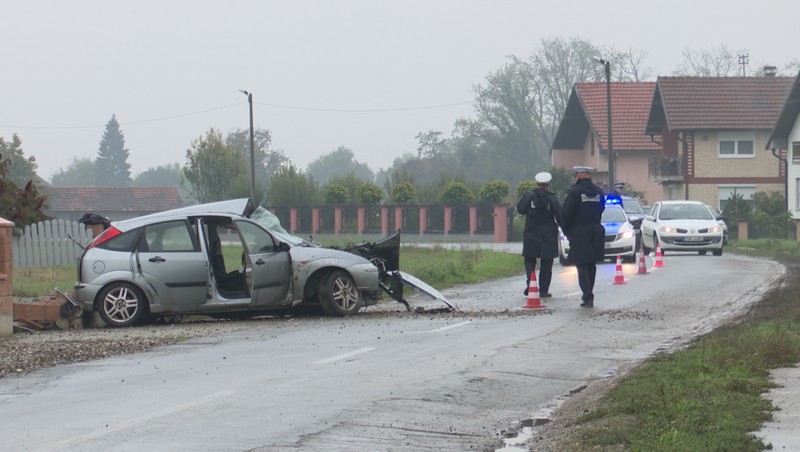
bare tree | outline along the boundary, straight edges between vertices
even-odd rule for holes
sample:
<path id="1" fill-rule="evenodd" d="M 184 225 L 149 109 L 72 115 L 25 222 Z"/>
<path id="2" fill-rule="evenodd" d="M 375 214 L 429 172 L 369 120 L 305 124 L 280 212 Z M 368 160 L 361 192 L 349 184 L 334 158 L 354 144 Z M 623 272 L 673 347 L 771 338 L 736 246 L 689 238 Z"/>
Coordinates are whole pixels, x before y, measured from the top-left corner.
<path id="1" fill-rule="evenodd" d="M 715 48 L 713 47 L 699 50 L 685 49 L 682 54 L 684 59 L 682 64 L 676 72 L 676 75 L 691 76 L 714 77 L 724 77 L 737 75 L 738 55 L 733 53 L 723 44 Z"/>
<path id="2" fill-rule="evenodd" d="M 653 68 L 645 63 L 648 56 L 648 52 L 641 49 L 634 49 L 629 47 L 628 51 L 623 53 L 617 53 L 614 58 L 618 63 L 615 69 L 617 80 L 621 81 L 640 82 L 647 80 L 653 76 Z"/>

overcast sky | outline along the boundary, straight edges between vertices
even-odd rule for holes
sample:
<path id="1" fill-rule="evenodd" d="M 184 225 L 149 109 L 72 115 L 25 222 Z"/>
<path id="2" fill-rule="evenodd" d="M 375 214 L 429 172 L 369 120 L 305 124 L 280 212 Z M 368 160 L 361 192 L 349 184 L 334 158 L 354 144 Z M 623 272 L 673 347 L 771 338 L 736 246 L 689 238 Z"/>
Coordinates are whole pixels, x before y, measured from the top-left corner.
<path id="1" fill-rule="evenodd" d="M 254 127 L 270 129 L 276 147 L 303 170 L 313 160 L 343 144 L 353 150 L 356 159 L 376 170 L 390 166 L 394 158 L 416 150 L 416 133 L 433 129 L 449 135 L 456 118 L 472 116 L 473 87 L 502 65 L 509 55 L 528 57 L 545 37 L 579 37 L 599 46 L 646 50 L 654 75 L 670 75 L 681 63 L 683 50 L 726 46 L 733 52 L 748 51 L 751 71 L 766 63 L 781 66 L 800 58 L 800 9 L 796 0 L 762 1 L 673 0 L 669 2 L 536 0 L 331 0 L 327 1 L 95 0 L 2 0 L 0 38 L 4 65 L 0 79 L 0 135 L 8 140 L 17 132 L 27 156 L 36 156 L 40 175 L 47 179 L 78 157 L 95 158 L 106 123 L 115 113 L 124 133 L 133 175 L 155 166 L 175 162 L 185 164 L 185 151 L 212 126 L 224 132 L 249 128 L 247 100 L 240 88 L 254 93 Z"/>

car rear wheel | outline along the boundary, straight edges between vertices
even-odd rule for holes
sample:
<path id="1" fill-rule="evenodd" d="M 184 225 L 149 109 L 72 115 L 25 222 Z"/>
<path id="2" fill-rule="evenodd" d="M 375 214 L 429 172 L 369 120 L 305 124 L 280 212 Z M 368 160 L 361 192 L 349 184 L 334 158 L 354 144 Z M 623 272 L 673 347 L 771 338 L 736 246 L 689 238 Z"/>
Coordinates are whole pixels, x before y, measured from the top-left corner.
<path id="1" fill-rule="evenodd" d="M 145 318 L 147 301 L 141 290 L 132 284 L 123 282 L 115 282 L 105 287 L 100 294 L 99 301 L 99 315 L 108 326 L 113 327 L 127 327 L 137 325 Z"/>
<path id="2" fill-rule="evenodd" d="M 704 256 L 708 253 L 707 252 L 706 250 L 700 250 L 702 251 L 698 251 L 698 254 L 702 256 Z"/>
<path id="3" fill-rule="evenodd" d="M 335 316 L 348 316 L 357 313 L 362 304 L 362 300 L 354 281 L 350 275 L 344 271 L 338 270 L 329 274 L 322 280 L 319 294 L 321 307 L 327 314 Z"/>

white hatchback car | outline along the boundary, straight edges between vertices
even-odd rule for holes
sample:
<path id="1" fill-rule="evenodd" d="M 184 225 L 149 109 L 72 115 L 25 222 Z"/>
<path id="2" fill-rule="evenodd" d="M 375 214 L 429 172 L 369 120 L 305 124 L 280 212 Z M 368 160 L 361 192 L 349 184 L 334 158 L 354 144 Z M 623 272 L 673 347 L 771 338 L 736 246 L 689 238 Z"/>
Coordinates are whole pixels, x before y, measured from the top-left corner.
<path id="1" fill-rule="evenodd" d="M 652 207 L 650 212 L 644 219 L 641 226 L 643 245 L 645 252 L 653 251 L 659 244 L 663 254 L 665 250 L 681 251 L 697 251 L 700 255 L 704 255 L 710 250 L 716 257 L 723 254 L 723 230 L 706 205 L 698 201 L 678 200 L 656 202 Z"/>

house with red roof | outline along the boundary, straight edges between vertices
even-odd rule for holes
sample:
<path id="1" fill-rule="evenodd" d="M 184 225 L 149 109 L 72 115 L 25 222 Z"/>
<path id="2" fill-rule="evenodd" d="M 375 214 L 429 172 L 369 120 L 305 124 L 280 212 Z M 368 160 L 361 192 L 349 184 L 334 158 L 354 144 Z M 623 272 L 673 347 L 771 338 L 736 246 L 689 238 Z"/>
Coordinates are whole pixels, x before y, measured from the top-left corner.
<path id="1" fill-rule="evenodd" d="M 186 205 L 179 192 L 178 188 L 174 186 L 160 187 L 58 187 L 52 186 L 47 189 L 47 209 L 45 213 L 54 218 L 67 220 L 78 221 L 85 213 L 91 213 L 108 218 L 112 221 L 122 220 L 182 207 Z"/>
<path id="2" fill-rule="evenodd" d="M 785 193 L 788 210 L 794 219 L 800 220 L 800 71 L 791 86 L 791 89 L 766 145 L 766 149 L 776 154 L 783 152 L 783 163 L 786 174 L 786 189 Z"/>
<path id="3" fill-rule="evenodd" d="M 615 156 L 614 176 L 615 182 L 626 182 L 627 189 L 644 193 L 644 201 L 650 203 L 664 199 L 660 180 L 649 178 L 651 161 L 661 155 L 661 142 L 652 138 L 644 133 L 656 83 L 652 82 L 611 82 L 611 117 L 612 121 L 611 150 Z M 609 184 L 608 161 L 609 163 L 607 83 L 577 83 L 573 88 L 563 117 L 559 125 L 551 150 L 553 167 L 570 169 L 574 166 L 589 166 L 595 169 L 592 179 L 598 185 Z"/>
<path id="4" fill-rule="evenodd" d="M 732 194 L 741 194 L 748 200 L 754 193 L 764 191 L 785 191 L 786 171 L 781 159 L 785 157 L 781 151 L 766 150 L 770 136 L 793 85 L 793 78 L 768 75 L 756 77 L 658 77 L 654 91 L 644 133 L 661 143 L 661 155 L 652 161 L 649 172 L 650 179 L 661 184 L 663 199 L 684 199 L 699 200 L 722 210 Z"/>

